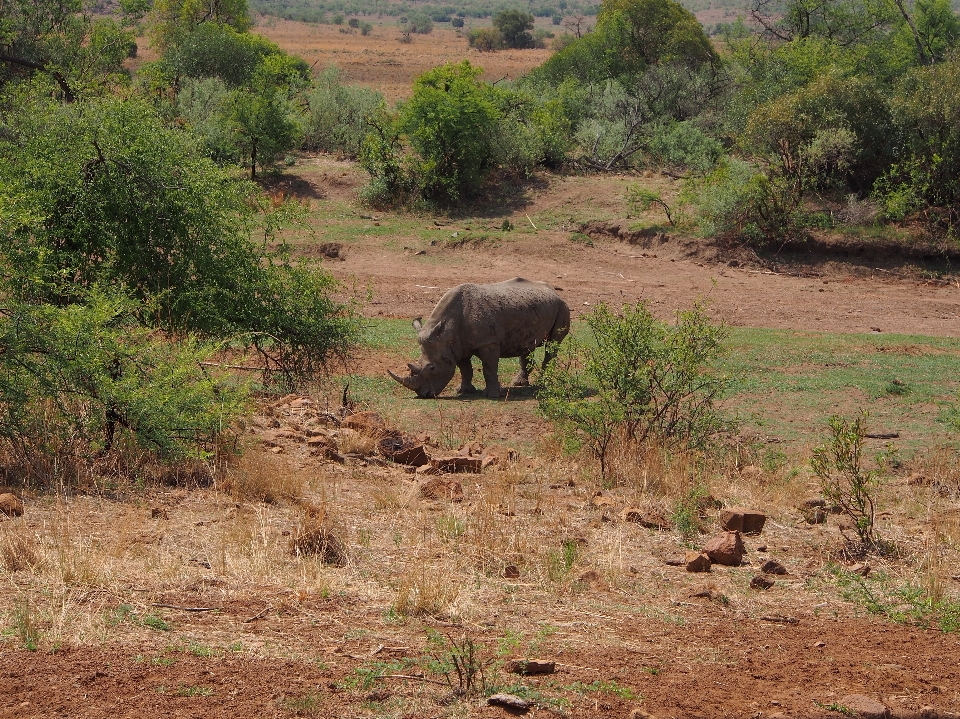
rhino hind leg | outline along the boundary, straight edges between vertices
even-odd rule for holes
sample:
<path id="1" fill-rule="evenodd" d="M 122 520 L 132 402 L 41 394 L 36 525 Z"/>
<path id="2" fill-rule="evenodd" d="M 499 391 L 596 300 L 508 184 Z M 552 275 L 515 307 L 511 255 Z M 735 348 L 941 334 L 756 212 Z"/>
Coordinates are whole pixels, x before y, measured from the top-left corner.
<path id="1" fill-rule="evenodd" d="M 469 357 L 457 364 L 461 374 L 461 383 L 457 393 L 462 394 L 474 394 L 479 392 L 472 382 L 474 370 L 472 364 L 472 358 Z"/>
<path id="2" fill-rule="evenodd" d="M 529 354 L 519 356 L 519 370 L 512 382 L 512 386 L 517 387 L 521 387 L 530 386 L 529 373 L 532 363 Z"/>

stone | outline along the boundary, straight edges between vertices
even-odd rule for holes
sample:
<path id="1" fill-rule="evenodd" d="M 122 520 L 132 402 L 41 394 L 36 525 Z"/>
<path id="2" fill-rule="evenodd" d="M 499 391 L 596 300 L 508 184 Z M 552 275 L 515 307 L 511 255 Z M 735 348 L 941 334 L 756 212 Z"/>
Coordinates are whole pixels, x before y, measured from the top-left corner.
<path id="1" fill-rule="evenodd" d="M 649 713 L 639 708 L 635 708 L 630 712 L 629 719 L 656 719 L 655 715 Z"/>
<path id="2" fill-rule="evenodd" d="M 11 493 L 0 494 L 0 514 L 9 517 L 18 517 L 23 515 L 24 510 L 24 506 L 22 502 L 18 497 Z"/>
<path id="3" fill-rule="evenodd" d="M 422 444 L 418 444 L 407 438 L 399 436 L 388 436 L 382 438 L 378 443 L 378 451 L 385 458 L 398 464 L 418 467 L 428 464 L 430 458 Z"/>
<path id="4" fill-rule="evenodd" d="M 660 515 L 652 512 L 645 512 L 638 508 L 634 507 L 627 507 L 620 512 L 620 520 L 626 522 L 635 522 L 648 529 L 665 530 L 670 529 L 670 523 Z"/>
<path id="5" fill-rule="evenodd" d="M 686 562 L 685 567 L 687 572 L 710 572 L 712 564 L 711 560 L 705 553 L 700 553 L 688 552 L 686 556 Z"/>
<path id="6" fill-rule="evenodd" d="M 168 520 L 169 518 L 165 509 L 157 507 L 153 507 L 151 511 L 151 518 L 155 519 L 159 519 Z"/>
<path id="7" fill-rule="evenodd" d="M 347 428 L 352 429 L 362 434 L 373 436 L 380 436 L 392 431 L 389 431 L 384 420 L 380 415 L 374 412 L 365 411 L 352 414 L 342 420 L 341 426 Z"/>
<path id="8" fill-rule="evenodd" d="M 909 486 L 926 486 L 931 483 L 923 473 L 914 472 L 908 476 L 906 481 Z"/>
<path id="9" fill-rule="evenodd" d="M 810 524 L 824 524 L 827 520 L 827 513 L 822 507 L 814 507 L 803 511 L 805 521 Z"/>
<path id="10" fill-rule="evenodd" d="M 608 508 L 613 506 L 613 502 L 610 498 L 603 496 L 601 492 L 596 492 L 591 500 L 591 505 L 596 508 Z"/>
<path id="11" fill-rule="evenodd" d="M 535 659 L 525 659 L 521 660 L 511 660 L 505 663 L 504 670 L 509 673 L 525 676 L 540 675 L 551 674 L 555 672 L 555 662 L 547 660 Z"/>
<path id="12" fill-rule="evenodd" d="M 766 515 L 758 511 L 743 507 L 733 507 L 720 510 L 720 525 L 726 531 L 737 531 L 748 535 L 755 534 L 759 534 L 762 530 L 766 520 Z"/>
<path id="13" fill-rule="evenodd" d="M 480 473 L 482 468 L 482 459 L 478 457 L 449 456 L 445 457 L 432 458 L 429 463 L 437 469 L 443 472 L 452 473 Z"/>
<path id="14" fill-rule="evenodd" d="M 454 502 L 462 502 L 464 498 L 463 486 L 458 480 L 436 477 L 428 481 L 419 488 L 419 496 L 424 499 L 437 500 L 446 500 Z"/>
<path id="15" fill-rule="evenodd" d="M 773 559 L 769 559 L 760 566 L 760 571 L 767 574 L 781 575 L 785 575 L 788 573 L 786 568 L 779 562 Z"/>
<path id="16" fill-rule="evenodd" d="M 767 551 L 767 545 L 765 544 L 761 544 L 756 547 L 756 551 L 759 552 L 763 553 Z"/>
<path id="17" fill-rule="evenodd" d="M 800 510 L 806 510 L 816 508 L 822 508 L 826 506 L 826 500 L 820 497 L 813 497 L 803 500 L 799 506 Z"/>
<path id="18" fill-rule="evenodd" d="M 686 558 L 682 557 L 669 557 L 664 560 L 666 565 L 671 566 L 686 566 L 687 562 Z"/>
<path id="19" fill-rule="evenodd" d="M 436 476 L 442 474 L 441 470 L 435 467 L 430 464 L 426 464 L 416 468 L 415 474 L 419 476 Z"/>
<path id="20" fill-rule="evenodd" d="M 745 548 L 740 533 L 736 531 L 729 531 L 716 536 L 709 540 L 703 547 L 703 552 L 715 563 L 730 566 L 739 566 L 742 562 L 745 552 Z"/>
<path id="21" fill-rule="evenodd" d="M 594 586 L 600 585 L 602 582 L 602 575 L 596 570 L 588 570 L 583 573 L 577 578 L 577 582 L 583 585 Z"/>
<path id="22" fill-rule="evenodd" d="M 848 571 L 852 573 L 857 574 L 864 577 L 868 576 L 871 570 L 871 566 L 866 562 L 852 565 L 853 566 L 848 567 Z"/>
<path id="23" fill-rule="evenodd" d="M 500 459 L 498 455 L 493 454 L 489 454 L 482 457 L 481 464 L 481 470 L 484 470 L 491 466 L 495 466 L 500 463 Z"/>
<path id="24" fill-rule="evenodd" d="M 488 705 L 494 706 L 498 706 L 513 712 L 524 713 L 528 711 L 531 705 L 528 701 L 514 695 L 501 693 L 490 696 L 487 701 Z"/>
<path id="25" fill-rule="evenodd" d="M 859 719 L 890 719 L 890 710 L 887 706 L 872 698 L 861 694 L 851 694 L 842 698 L 838 703 L 847 710 L 845 713 L 851 714 Z"/>
<path id="26" fill-rule="evenodd" d="M 503 573 L 503 577 L 509 579 L 516 579 L 520 577 L 520 572 L 518 567 L 514 565 L 509 565 L 504 568 Z"/>
<path id="27" fill-rule="evenodd" d="M 760 590 L 767 590 L 774 586 L 775 581 L 761 574 L 753 577 L 750 582 L 750 588 Z"/>

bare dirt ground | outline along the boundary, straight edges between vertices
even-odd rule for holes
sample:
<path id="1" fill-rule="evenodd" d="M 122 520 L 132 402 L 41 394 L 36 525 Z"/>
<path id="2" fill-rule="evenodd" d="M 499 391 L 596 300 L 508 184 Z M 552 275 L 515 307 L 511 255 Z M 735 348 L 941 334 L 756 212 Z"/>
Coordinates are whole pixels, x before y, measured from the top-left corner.
<path id="1" fill-rule="evenodd" d="M 898 475 L 885 491 L 879 529 L 900 553 L 874 558 L 868 584 L 880 609 L 843 593 L 858 582 L 845 570 L 838 516 L 811 526 L 796 508 L 818 489 L 807 473 L 766 472 L 737 461 L 712 473 L 709 490 L 724 504 L 760 506 L 771 516 L 761 536 L 747 538 L 747 563 L 699 575 L 665 563 L 688 548 L 676 530 L 650 530 L 619 517 L 631 505 L 666 514 L 689 475 L 684 466 L 637 465 L 637 477 L 596 497 L 599 482 L 588 463 L 562 458 L 546 436 L 550 428 L 520 406 L 439 410 L 450 437 L 503 448 L 522 436 L 540 435 L 537 449 L 496 465 L 481 474 L 456 477 L 464 492 L 459 503 L 422 496 L 423 479 L 357 454 L 340 464 L 309 455 L 309 418 L 289 402 L 252 419 L 242 481 L 205 488 L 142 489 L 109 485 L 88 493 L 26 494 L 24 518 L 0 521 L 0 717 L 504 717 L 477 695 L 456 696 L 430 661 L 426 629 L 473 641 L 491 682 L 531 699 L 529 716 L 666 717 L 838 717 L 849 713 L 849 694 L 864 694 L 885 704 L 893 717 L 960 715 L 960 641 L 890 588 L 922 585 L 955 602 L 960 574 L 960 516 L 956 496 L 929 482 Z M 496 209 L 442 218 L 371 212 L 353 202 L 362 177 L 353 165 L 328 158 L 303 158 L 291 177 L 271 183 L 309 199 L 317 236 L 294 245 L 308 256 L 317 242 L 339 242 L 345 259 L 326 263 L 339 278 L 371 287 L 368 315 L 410 317 L 427 314 L 448 286 L 523 276 L 553 282 L 578 314 L 597 303 L 649 299 L 663 318 L 703 296 L 729 324 L 825 331 L 957 335 L 960 287 L 914 268 L 752 255 L 683 238 L 635 245 L 595 236 L 591 248 L 571 233 L 587 220 L 624 220 L 623 187 L 637 178 L 545 177 Z M 346 547 L 343 567 L 291 552 L 291 541 L 319 506 Z M 504 658 L 555 660 L 555 674 L 521 678 L 496 668 Z M 749 588 L 762 560 L 776 558 L 789 570 L 767 592 Z M 717 530 L 717 510 L 702 509 L 700 544 Z M 362 370 L 381 374 L 390 357 L 359 358 Z M 955 457 L 935 471 L 956 483 Z"/>

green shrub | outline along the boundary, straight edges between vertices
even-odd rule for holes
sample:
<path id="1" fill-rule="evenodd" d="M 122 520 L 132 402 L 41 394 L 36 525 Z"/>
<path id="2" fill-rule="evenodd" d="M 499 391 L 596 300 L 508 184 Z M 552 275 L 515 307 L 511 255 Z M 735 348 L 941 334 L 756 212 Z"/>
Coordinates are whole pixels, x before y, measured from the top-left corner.
<path id="1" fill-rule="evenodd" d="M 647 160 L 655 166 L 704 174 L 712 170 L 723 155 L 723 147 L 719 142 L 705 133 L 691 121 L 670 122 L 656 126 L 646 143 L 645 152 Z"/>
<path id="2" fill-rule="evenodd" d="M 306 97 L 308 108 L 305 118 L 302 146 L 309 150 L 343 154 L 354 158 L 358 157 L 364 140 L 370 130 L 369 121 L 385 101 L 379 92 L 365 87 L 345 84 L 342 71 L 333 66 L 318 75 Z"/>
<path id="3" fill-rule="evenodd" d="M 499 31 L 495 28 L 479 28 L 470 31 L 468 38 L 469 45 L 475 48 L 481 52 L 493 52 L 502 49 L 504 46 L 503 39 Z"/>
<path id="4" fill-rule="evenodd" d="M 866 428 L 867 412 L 862 412 L 852 421 L 835 414 L 829 421 L 830 438 L 828 443 L 815 448 L 811 463 L 813 471 L 820 482 L 823 495 L 827 500 L 840 508 L 852 521 L 859 540 L 870 549 L 879 546 L 879 537 L 875 529 L 876 504 L 880 488 L 885 457 L 882 453 L 877 456 L 877 469 L 865 470 L 863 453 Z"/>
<path id="5" fill-rule="evenodd" d="M 722 352 L 726 329 L 712 324 L 701 306 L 678 314 L 674 327 L 656 320 L 645 303 L 624 306 L 618 316 L 601 304 L 584 318 L 592 334 L 590 343 L 569 338 L 543 373 L 538 400 L 540 413 L 554 422 L 568 449 L 587 448 L 600 463 L 602 474 L 607 472 L 607 452 L 615 441 L 641 442 L 651 438 L 692 447 L 705 447 L 726 424 L 716 405 L 728 386 L 728 379 L 717 371 L 715 364 Z"/>

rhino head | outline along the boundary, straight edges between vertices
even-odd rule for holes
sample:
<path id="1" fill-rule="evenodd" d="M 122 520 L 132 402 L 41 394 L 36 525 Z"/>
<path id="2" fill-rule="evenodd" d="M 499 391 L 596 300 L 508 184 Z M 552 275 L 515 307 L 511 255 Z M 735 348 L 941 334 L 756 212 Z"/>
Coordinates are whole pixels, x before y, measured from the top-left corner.
<path id="1" fill-rule="evenodd" d="M 425 330 L 419 318 L 413 321 L 414 328 L 418 333 L 418 338 L 421 348 L 421 356 L 417 363 L 408 363 L 409 374 L 401 377 L 388 370 L 390 376 L 406 388 L 416 392 L 418 398 L 426 398 L 438 396 L 454 376 L 456 363 L 450 344 L 445 321 L 442 320 Z"/>

